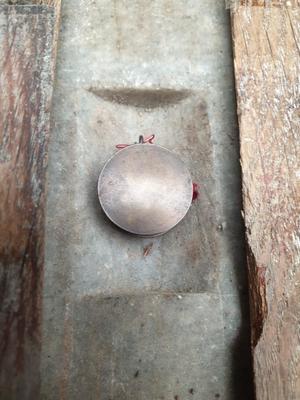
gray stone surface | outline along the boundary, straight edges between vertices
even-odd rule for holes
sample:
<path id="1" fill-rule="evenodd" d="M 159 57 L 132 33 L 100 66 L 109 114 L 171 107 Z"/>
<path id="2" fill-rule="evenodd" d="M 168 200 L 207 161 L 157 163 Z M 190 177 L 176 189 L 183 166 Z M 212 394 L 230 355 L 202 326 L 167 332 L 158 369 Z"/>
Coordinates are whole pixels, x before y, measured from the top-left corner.
<path id="1" fill-rule="evenodd" d="M 201 296 L 195 295 L 179 296 L 173 295 L 125 296 L 103 299 L 92 296 L 86 296 L 74 304 L 74 310 L 72 346 L 74 347 L 70 364 L 69 376 L 68 397 L 74 399 L 83 399 L 88 393 L 90 398 L 121 399 L 172 399 L 177 395 L 180 399 L 193 398 L 191 390 L 197 398 L 214 398 L 217 393 L 224 393 L 224 380 L 226 380 L 226 370 L 222 371 L 224 354 L 216 342 L 223 342 L 223 327 L 220 323 L 222 317 L 217 296 L 204 294 Z M 209 308 L 212 314 L 206 313 Z M 82 329 L 83 324 L 87 329 Z"/>
<path id="2" fill-rule="evenodd" d="M 152 1 L 64 0 L 54 103 L 53 130 L 50 156 L 48 195 L 42 369 L 42 399 L 154 400 L 159 399 L 251 399 L 246 285 L 240 198 L 239 158 L 229 24 L 229 16 L 222 2 L 188 0 Z M 200 184 L 200 199 L 194 203 L 186 218 L 174 230 L 163 236 L 155 238 L 136 238 L 117 229 L 103 216 L 97 198 L 97 178 L 105 160 L 115 152 L 115 144 L 136 141 L 138 134 L 156 134 L 156 142 L 177 152 L 190 168 L 194 180 Z M 149 245 L 152 250 L 144 257 L 144 251 Z"/>

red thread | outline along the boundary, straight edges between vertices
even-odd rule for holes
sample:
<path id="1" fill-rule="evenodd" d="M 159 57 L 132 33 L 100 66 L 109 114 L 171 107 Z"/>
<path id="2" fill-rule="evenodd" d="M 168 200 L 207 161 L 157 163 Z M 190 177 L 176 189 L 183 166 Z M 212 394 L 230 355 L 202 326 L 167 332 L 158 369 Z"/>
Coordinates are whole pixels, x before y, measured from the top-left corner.
<path id="1" fill-rule="evenodd" d="M 153 144 L 153 139 L 154 141 L 155 135 L 153 134 L 148 137 L 146 138 L 143 138 L 143 143 L 148 143 Z"/>
<path id="2" fill-rule="evenodd" d="M 197 183 L 193 183 L 193 194 L 192 201 L 195 201 L 199 196 L 198 185 Z"/>
<path id="3" fill-rule="evenodd" d="M 155 135 L 153 134 L 145 138 L 143 137 L 142 145 L 143 144 L 147 144 L 145 143 L 153 144 L 153 139 L 154 141 Z M 127 144 L 117 144 L 116 147 L 118 149 L 123 149 L 131 145 Z"/>

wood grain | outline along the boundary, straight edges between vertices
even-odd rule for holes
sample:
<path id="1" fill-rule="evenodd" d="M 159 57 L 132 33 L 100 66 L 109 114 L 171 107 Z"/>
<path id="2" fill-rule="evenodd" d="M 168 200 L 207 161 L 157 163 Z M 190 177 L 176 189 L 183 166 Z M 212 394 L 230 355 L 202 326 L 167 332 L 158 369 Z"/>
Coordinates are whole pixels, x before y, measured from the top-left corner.
<path id="1" fill-rule="evenodd" d="M 0 193 L 0 369 L 0 397 L 6 399 L 37 399 L 39 388 L 39 366 L 41 337 L 41 296 L 43 275 L 45 183 L 45 176 L 47 164 L 47 150 L 49 134 L 51 101 L 58 27 L 59 3 L 57 7 L 49 6 L 20 6 L 0 5 Z"/>
<path id="2" fill-rule="evenodd" d="M 299 101 L 300 87 L 299 82 L 300 74 L 300 10 L 291 3 L 282 2 L 278 8 L 278 0 L 276 6 L 260 7 L 238 5 L 232 13 L 232 30 L 234 45 L 234 59 L 240 131 L 244 210 L 245 217 L 251 305 L 253 359 L 257 400 L 293 400 L 300 399 L 300 221 L 299 217 L 300 207 L 300 116 Z"/>

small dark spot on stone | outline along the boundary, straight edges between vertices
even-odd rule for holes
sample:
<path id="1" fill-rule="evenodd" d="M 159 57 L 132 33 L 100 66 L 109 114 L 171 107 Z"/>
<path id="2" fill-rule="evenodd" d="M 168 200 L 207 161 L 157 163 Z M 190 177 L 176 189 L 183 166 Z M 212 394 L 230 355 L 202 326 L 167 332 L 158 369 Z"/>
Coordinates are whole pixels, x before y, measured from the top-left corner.
<path id="1" fill-rule="evenodd" d="M 139 358 L 139 362 L 142 362 L 141 358 L 140 360 Z"/>
<path id="2" fill-rule="evenodd" d="M 194 389 L 192 387 L 190 390 L 189 388 L 189 393 L 193 395 L 194 393 Z"/>
<path id="3" fill-rule="evenodd" d="M 220 398 L 220 394 L 218 393 L 216 393 L 215 396 L 215 398 Z"/>
<path id="4" fill-rule="evenodd" d="M 137 370 L 134 375 L 134 376 L 136 379 L 139 375 L 139 370 Z"/>
<path id="5" fill-rule="evenodd" d="M 140 327 L 141 326 L 142 329 L 145 325 L 144 323 L 141 323 Z"/>
<path id="6" fill-rule="evenodd" d="M 177 395 L 175 395 L 174 398 L 174 400 L 179 400 L 179 396 Z"/>

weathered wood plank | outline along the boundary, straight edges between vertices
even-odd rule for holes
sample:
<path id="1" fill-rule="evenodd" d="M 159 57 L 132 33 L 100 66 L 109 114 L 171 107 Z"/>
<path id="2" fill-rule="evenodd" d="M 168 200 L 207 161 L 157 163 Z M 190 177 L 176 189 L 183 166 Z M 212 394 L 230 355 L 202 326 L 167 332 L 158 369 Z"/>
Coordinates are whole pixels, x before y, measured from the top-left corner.
<path id="1" fill-rule="evenodd" d="M 59 2 L 50 4 L 47 0 L 43 5 L 30 6 L 26 5 L 0 5 L 0 187 L 0 369 L 0 397 L 6 399 L 37 399 L 39 388 L 39 370 L 41 323 L 41 295 L 43 275 L 45 181 L 50 120 L 49 116 L 51 103 L 58 26 Z"/>
<path id="2" fill-rule="evenodd" d="M 232 28 L 234 44 L 234 57 L 240 131 L 244 208 L 247 240 L 252 322 L 252 341 L 255 379 L 257 400 L 295 400 L 300 398 L 300 332 L 299 328 L 300 316 L 300 175 L 300 112 L 299 105 L 300 83 L 300 9 L 294 1 L 286 2 L 267 2 L 269 6 L 264 7 L 260 4 L 249 6 L 242 0 L 232 13 Z"/>

